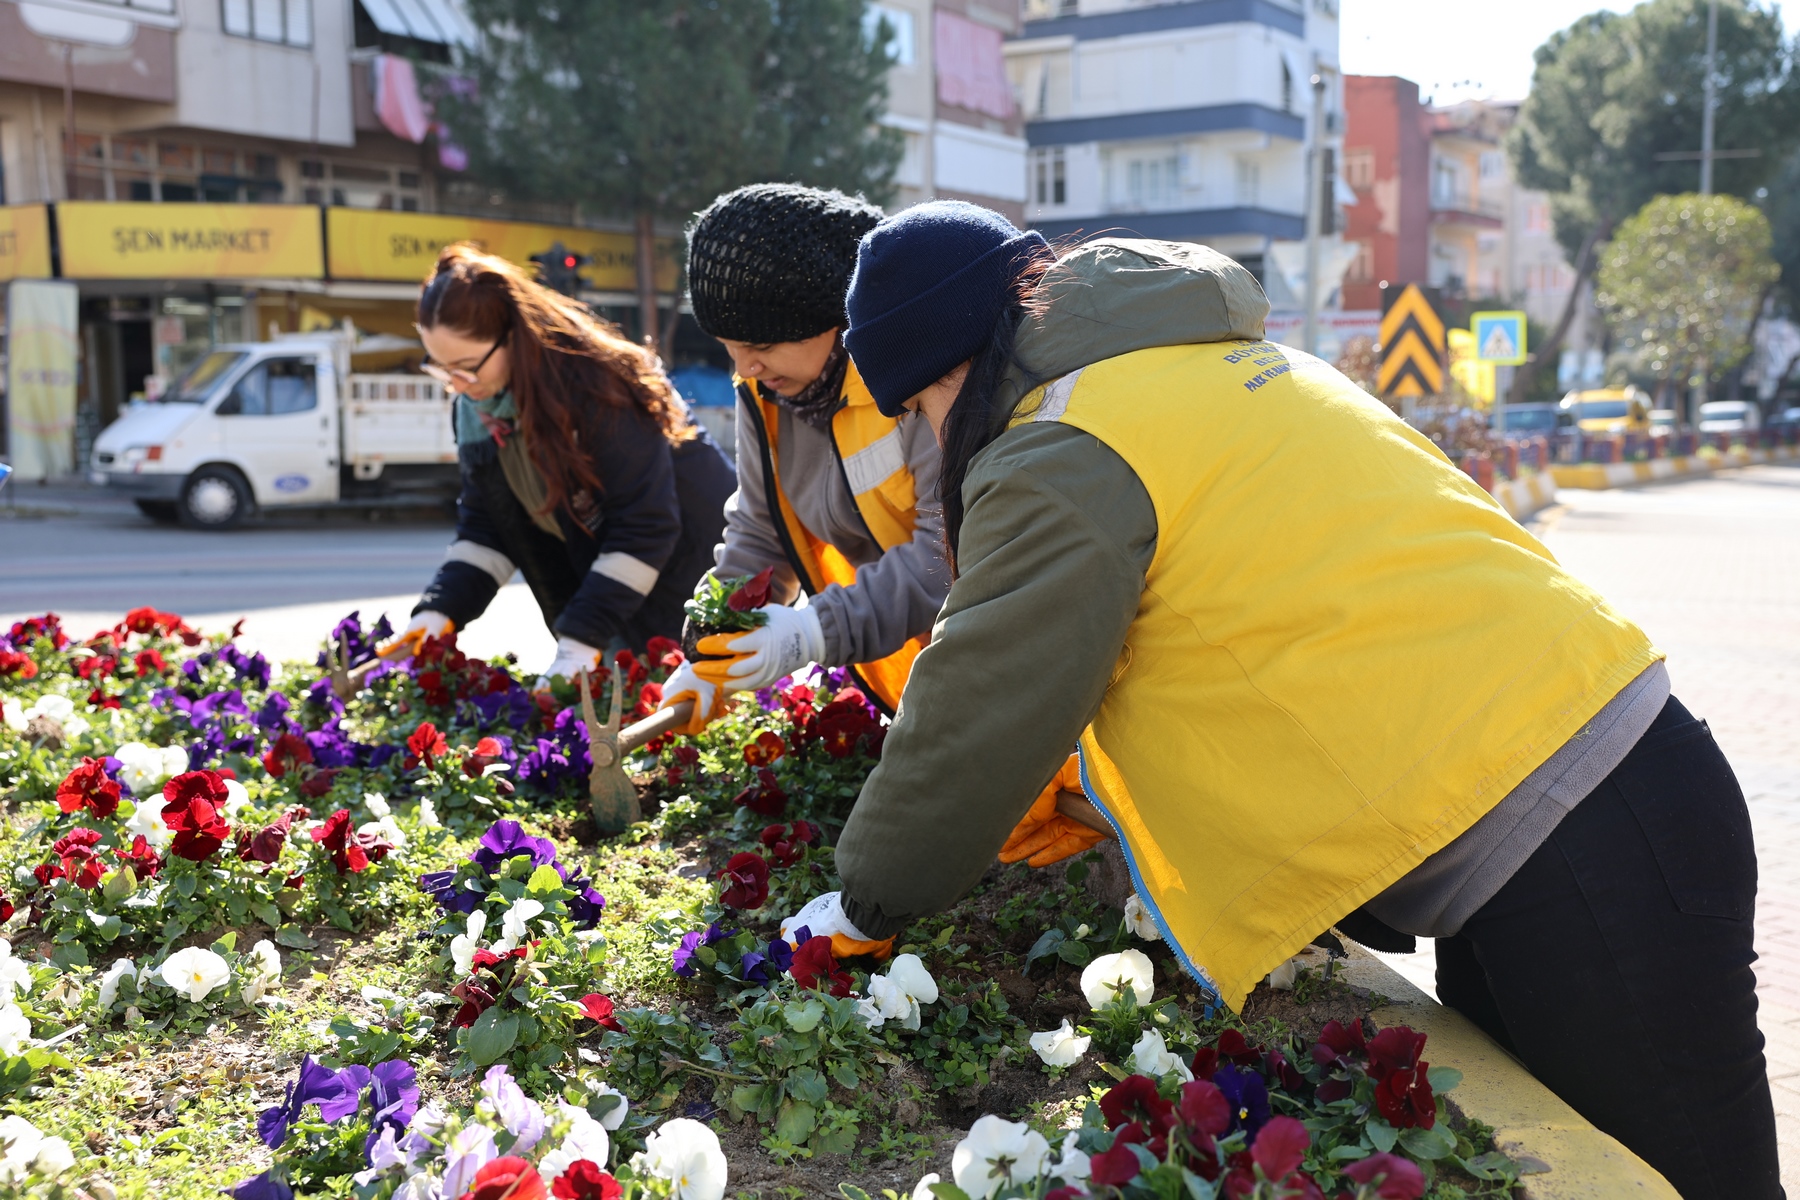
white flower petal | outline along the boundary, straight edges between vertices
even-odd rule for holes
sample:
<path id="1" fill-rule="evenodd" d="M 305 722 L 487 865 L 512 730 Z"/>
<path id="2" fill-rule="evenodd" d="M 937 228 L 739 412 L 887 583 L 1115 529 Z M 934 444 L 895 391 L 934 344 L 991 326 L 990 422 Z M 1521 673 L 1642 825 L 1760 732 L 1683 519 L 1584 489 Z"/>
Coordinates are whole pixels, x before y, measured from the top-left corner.
<path id="1" fill-rule="evenodd" d="M 1077 1062 L 1088 1050 L 1093 1039 L 1089 1036 L 1077 1036 L 1070 1020 L 1065 1018 L 1057 1029 L 1032 1034 L 1028 1041 L 1031 1047 L 1045 1064 L 1054 1067 L 1065 1067 Z"/>
<path id="2" fill-rule="evenodd" d="M 1098 1011 L 1129 990 L 1139 1006 L 1148 1004 L 1154 996 L 1153 967 L 1147 956 L 1134 948 L 1117 953 L 1104 955 L 1093 960 L 1083 971 L 1080 982 L 1081 990 L 1091 1006 Z"/>

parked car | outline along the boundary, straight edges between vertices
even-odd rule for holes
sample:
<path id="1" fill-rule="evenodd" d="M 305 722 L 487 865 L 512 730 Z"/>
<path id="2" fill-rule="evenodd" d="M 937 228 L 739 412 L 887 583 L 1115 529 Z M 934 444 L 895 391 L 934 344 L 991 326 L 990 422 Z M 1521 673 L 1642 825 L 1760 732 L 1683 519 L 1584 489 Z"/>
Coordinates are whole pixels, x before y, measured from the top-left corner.
<path id="1" fill-rule="evenodd" d="M 1633 387 L 1614 389 L 1597 389 L 1569 392 L 1558 406 L 1566 420 L 1585 434 L 1602 435 L 1630 432 L 1647 432 L 1649 428 L 1650 400 L 1642 391 Z"/>
<path id="2" fill-rule="evenodd" d="M 1659 436 L 1666 435 L 1672 435 L 1678 431 L 1679 423 L 1679 414 L 1673 409 L 1652 409 L 1649 415 L 1650 434 Z"/>
<path id="3" fill-rule="evenodd" d="M 1704 434 L 1752 432 L 1758 430 L 1761 425 L 1759 409 L 1753 402 L 1736 400 L 1704 402 L 1700 407 L 1698 415 L 1698 429 Z"/>
<path id="4" fill-rule="evenodd" d="M 1770 421 L 1769 428 L 1782 432 L 1800 430 L 1800 406 L 1786 408 Z"/>
<path id="5" fill-rule="evenodd" d="M 1497 416 L 1490 418 L 1490 425 L 1504 422 L 1504 436 L 1523 438 L 1554 435 L 1560 423 L 1560 409 L 1557 403 L 1531 403 L 1500 406 Z"/>

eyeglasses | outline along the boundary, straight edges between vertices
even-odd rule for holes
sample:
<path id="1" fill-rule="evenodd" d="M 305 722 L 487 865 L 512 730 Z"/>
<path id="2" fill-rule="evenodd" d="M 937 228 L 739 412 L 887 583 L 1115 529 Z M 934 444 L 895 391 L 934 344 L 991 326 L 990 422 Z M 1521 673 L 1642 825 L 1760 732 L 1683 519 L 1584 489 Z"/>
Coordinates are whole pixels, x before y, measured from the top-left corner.
<path id="1" fill-rule="evenodd" d="M 428 359 L 419 366 L 422 372 L 446 385 L 460 384 L 466 387 L 475 385 L 479 382 L 478 375 L 492 355 L 501 347 L 504 337 L 487 351 L 472 369 L 446 367 Z"/>

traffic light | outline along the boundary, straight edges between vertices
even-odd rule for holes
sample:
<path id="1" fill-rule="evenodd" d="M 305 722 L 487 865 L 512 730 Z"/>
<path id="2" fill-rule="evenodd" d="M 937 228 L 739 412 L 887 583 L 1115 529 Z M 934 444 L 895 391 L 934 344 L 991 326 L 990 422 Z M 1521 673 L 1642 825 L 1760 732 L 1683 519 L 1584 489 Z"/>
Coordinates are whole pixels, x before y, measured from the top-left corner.
<path id="1" fill-rule="evenodd" d="M 591 264 L 592 260 L 589 256 L 579 254 L 566 248 L 559 241 L 553 243 L 550 250 L 531 256 L 531 260 L 538 266 L 540 280 L 545 286 L 572 297 L 577 296 L 582 286 L 578 270 Z"/>

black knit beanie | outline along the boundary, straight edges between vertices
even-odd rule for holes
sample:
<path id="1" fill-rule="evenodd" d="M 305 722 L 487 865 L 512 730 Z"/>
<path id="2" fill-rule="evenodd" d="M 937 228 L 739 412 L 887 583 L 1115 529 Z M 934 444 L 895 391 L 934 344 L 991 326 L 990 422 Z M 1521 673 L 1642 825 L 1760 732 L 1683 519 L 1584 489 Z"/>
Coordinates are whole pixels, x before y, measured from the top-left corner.
<path id="1" fill-rule="evenodd" d="M 844 301 L 862 235 L 882 220 L 882 209 L 840 192 L 783 184 L 758 184 L 723 194 L 698 216 L 688 232 L 687 279 L 694 315 L 702 330 L 711 336 L 755 344 L 801 341 L 847 324 Z"/>

